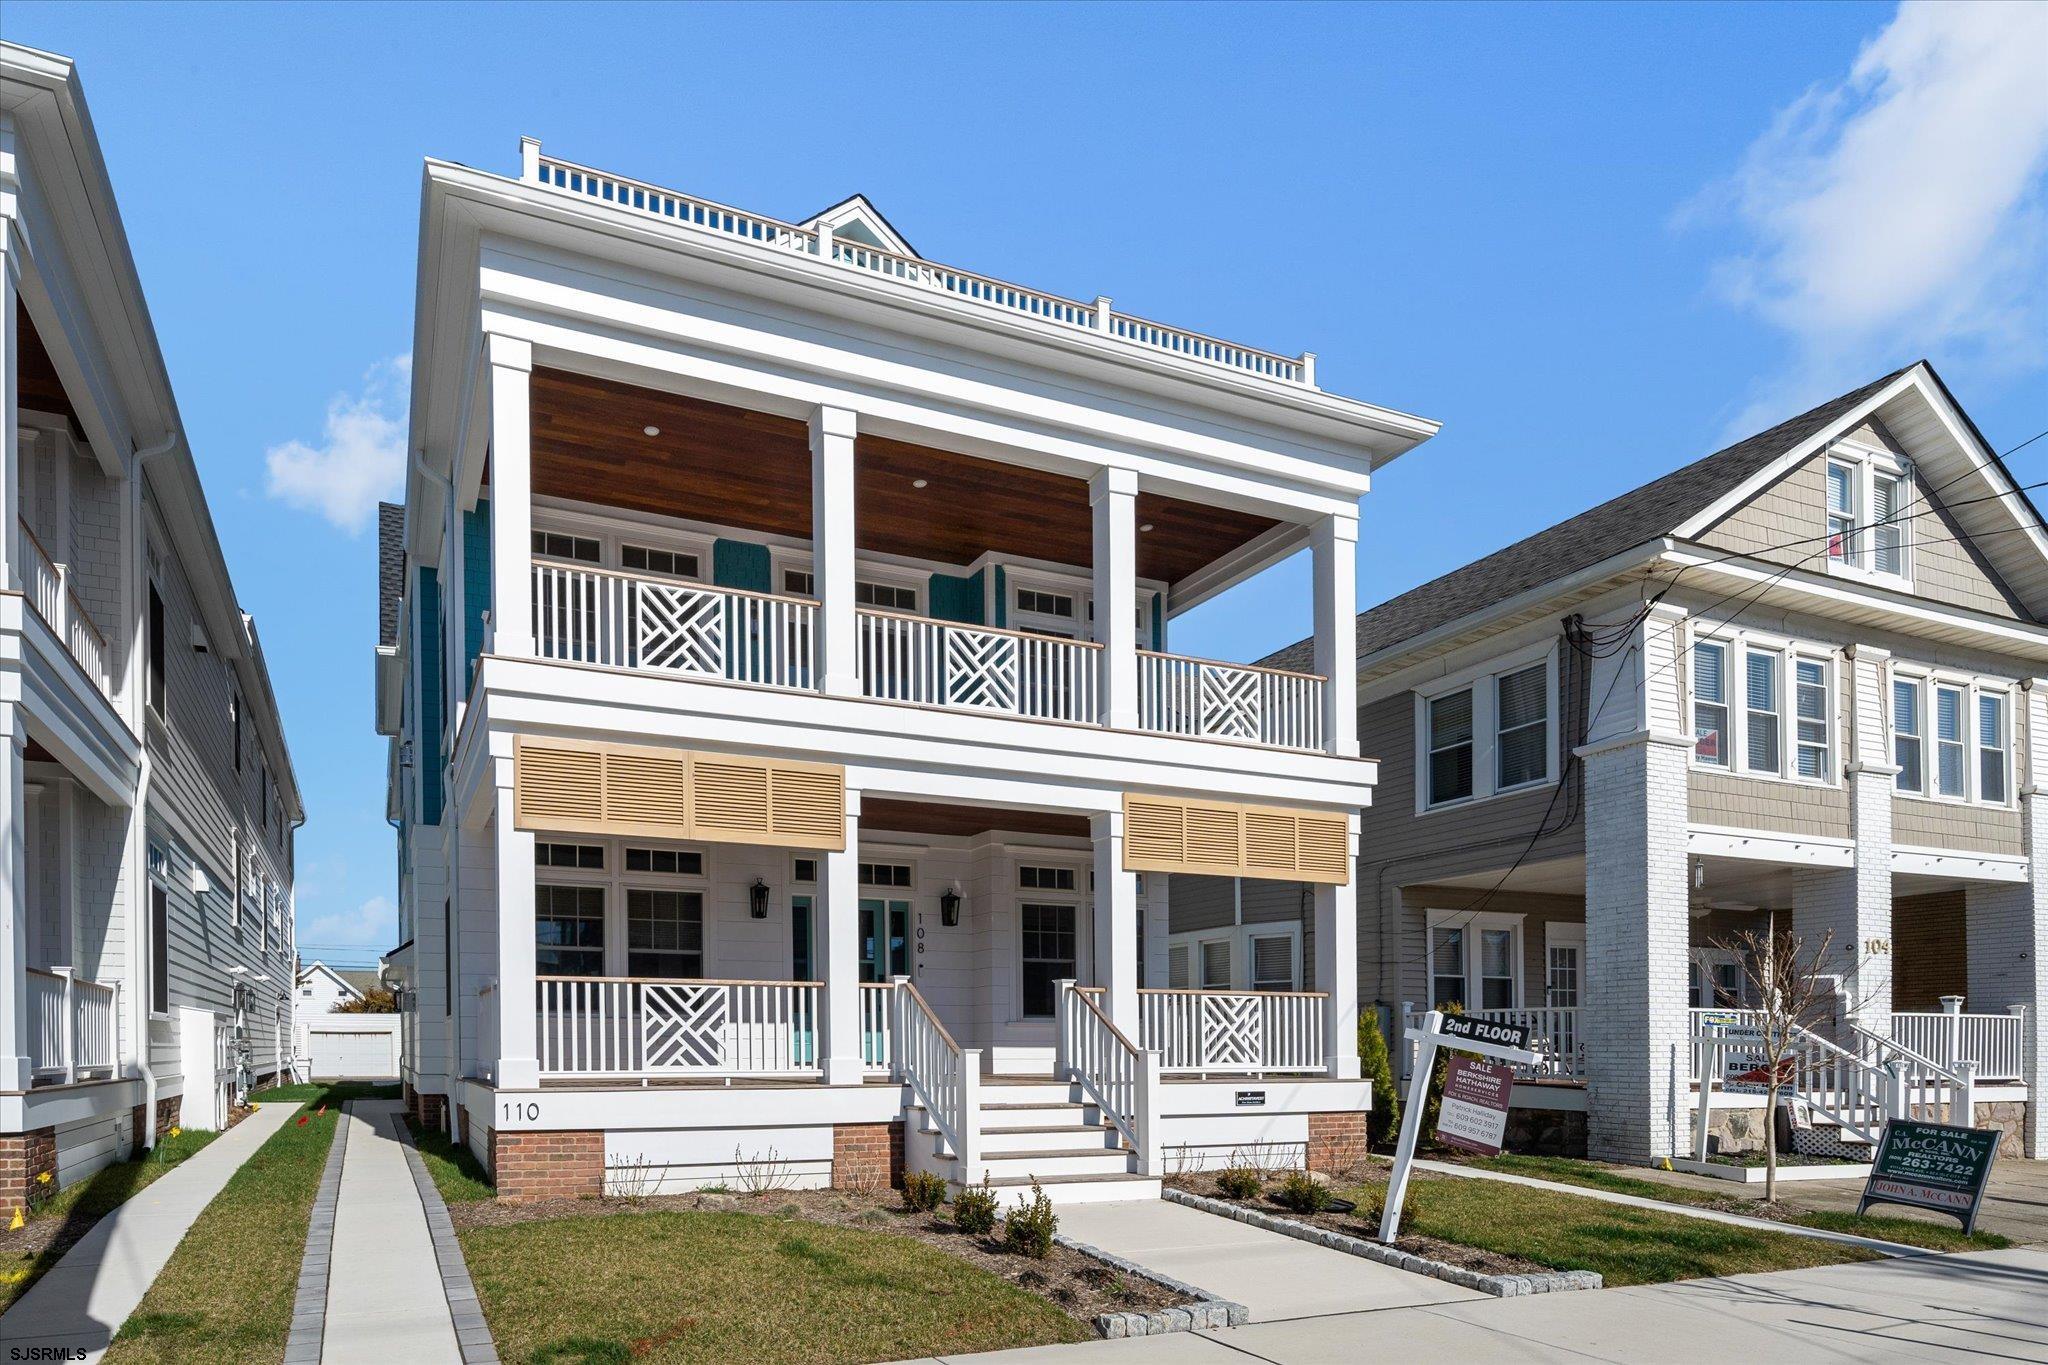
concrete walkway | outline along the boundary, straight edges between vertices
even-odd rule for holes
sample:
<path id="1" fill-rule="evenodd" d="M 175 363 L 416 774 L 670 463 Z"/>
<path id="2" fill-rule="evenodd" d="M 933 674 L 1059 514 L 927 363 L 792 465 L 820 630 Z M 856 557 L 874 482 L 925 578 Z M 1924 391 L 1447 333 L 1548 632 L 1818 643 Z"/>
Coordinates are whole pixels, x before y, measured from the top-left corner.
<path id="1" fill-rule="evenodd" d="M 461 1365 L 462 1357 L 425 1212 L 396 1129 L 403 1111 L 397 1101 L 352 1100 L 343 1121 L 350 1125 L 340 1183 L 326 1300 L 322 1361 L 354 1364 L 384 1358 L 402 1358 L 411 1365 Z"/>
<path id="2" fill-rule="evenodd" d="M 249 1156 L 299 1110 L 296 1104 L 269 1103 L 104 1217 L 0 1319 L 0 1361 L 42 1359 L 92 1362 L 100 1359 L 115 1332 L 137 1306 L 194 1221 Z M 42 1348 L 42 1355 L 29 1355 L 30 1348 Z"/>
<path id="3" fill-rule="evenodd" d="M 1161 1200 L 1077 1204 L 1060 1210 L 1060 1230 L 1068 1236 L 1247 1307 L 1253 1323 L 1416 1305 L 1439 1304 L 1485 1297 L 1473 1291 Z"/>
<path id="4" fill-rule="evenodd" d="M 1262 1360 L 1272 1365 L 1346 1365 L 1397 1346 L 1404 1357 L 1435 1360 L 1565 1362 L 1665 1362 L 1795 1361 L 1810 1365 L 1905 1361 L 2048 1361 L 2048 1251 L 2017 1249 L 2002 1252 L 1908 1258 L 1674 1284 L 1431 1305 L 1254 1324 L 1231 1330 L 1037 1348 L 946 1359 L 948 1365 L 1093 1365 L 1130 1361 L 1230 1365 Z"/>

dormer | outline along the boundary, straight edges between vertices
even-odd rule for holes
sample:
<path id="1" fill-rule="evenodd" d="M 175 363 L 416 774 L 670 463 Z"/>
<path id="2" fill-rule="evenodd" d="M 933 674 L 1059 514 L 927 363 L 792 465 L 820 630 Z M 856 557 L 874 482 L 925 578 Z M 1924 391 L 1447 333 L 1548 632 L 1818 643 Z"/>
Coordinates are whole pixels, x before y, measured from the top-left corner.
<path id="1" fill-rule="evenodd" d="M 899 255 L 922 259 L 919 254 L 863 195 L 856 194 L 804 220 L 800 225 L 809 228 L 829 226 L 835 239 L 857 242 Z"/>

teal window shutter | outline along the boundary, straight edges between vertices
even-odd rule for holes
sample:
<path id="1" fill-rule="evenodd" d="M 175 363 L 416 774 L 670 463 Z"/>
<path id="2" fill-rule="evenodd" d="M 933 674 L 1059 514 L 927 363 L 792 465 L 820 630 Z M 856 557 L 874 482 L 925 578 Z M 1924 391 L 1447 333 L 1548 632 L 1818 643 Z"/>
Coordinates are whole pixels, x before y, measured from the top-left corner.
<path id="1" fill-rule="evenodd" d="M 444 677 L 439 578 L 432 569 L 419 569 L 415 616 L 417 633 L 415 655 L 419 672 L 419 728 L 414 747 L 414 761 L 420 771 L 421 821 L 429 825 L 440 824 L 442 804 L 442 726 Z"/>
<path id="2" fill-rule="evenodd" d="M 461 686 L 466 696 L 482 646 L 484 617 L 491 607 L 492 589 L 489 503 L 487 499 L 479 499 L 474 511 L 464 511 L 464 599 L 466 619 L 464 625 L 465 668 Z"/>
<path id="3" fill-rule="evenodd" d="M 984 591 L 983 573 L 978 572 L 966 577 L 941 574 L 931 574 L 928 591 L 929 615 L 935 619 L 978 625 L 983 623 Z"/>
<path id="4" fill-rule="evenodd" d="M 1164 633 L 1163 594 L 1155 592 L 1151 598 L 1151 649 L 1156 652 L 1164 652 Z"/>
<path id="5" fill-rule="evenodd" d="M 994 604 L 994 616 L 993 625 L 998 628 L 1005 628 L 1007 619 L 1006 578 L 1004 567 L 999 564 L 993 566 Z"/>
<path id="6" fill-rule="evenodd" d="M 748 542 L 721 539 L 714 542 L 713 551 L 713 583 L 717 586 L 757 592 L 772 592 L 769 550 L 766 546 Z"/>

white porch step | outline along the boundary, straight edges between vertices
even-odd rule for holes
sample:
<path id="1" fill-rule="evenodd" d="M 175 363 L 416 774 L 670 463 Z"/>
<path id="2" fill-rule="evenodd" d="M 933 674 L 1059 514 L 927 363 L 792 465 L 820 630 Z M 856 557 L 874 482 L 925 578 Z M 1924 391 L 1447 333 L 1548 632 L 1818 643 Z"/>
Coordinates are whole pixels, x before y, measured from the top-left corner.
<path id="1" fill-rule="evenodd" d="M 1035 1151 L 1058 1151 L 1117 1147 L 1122 1138 L 1112 1124 L 1058 1124 L 1027 1126 L 994 1125 L 985 1123 L 980 1130 L 984 1148 L 1012 1152 Z"/>
<path id="2" fill-rule="evenodd" d="M 1053 1150 L 986 1150 L 981 1154 L 984 1167 L 990 1179 L 1020 1178 L 1026 1181 L 1035 1176 L 1041 1180 L 1072 1176 L 1110 1176 L 1130 1173 L 1132 1155 L 1127 1148 L 1094 1147 Z"/>
<path id="3" fill-rule="evenodd" d="M 1056 1126 L 1091 1127 L 1100 1124 L 1103 1118 L 1096 1106 L 1076 1101 L 990 1104 L 985 1102 L 979 1107 L 978 1116 L 982 1128 L 1009 1126 L 1026 1127 Z"/>
<path id="4" fill-rule="evenodd" d="M 1051 1178 L 1039 1177 L 1039 1186 L 1055 1206 L 1084 1203 L 1156 1199 L 1161 1198 L 1162 1182 L 1159 1178 L 1124 1173 L 1120 1174 L 1081 1175 Z M 1031 1180 L 1027 1178 L 992 1177 L 989 1182 L 1005 1211 L 1031 1196 Z"/>
<path id="5" fill-rule="evenodd" d="M 980 1087 L 980 1099 L 983 1107 L 1029 1104 L 1064 1104 L 1076 1101 L 1078 1087 L 1072 1082 L 1026 1080 L 1012 1080 L 1000 1081 L 984 1079 Z"/>

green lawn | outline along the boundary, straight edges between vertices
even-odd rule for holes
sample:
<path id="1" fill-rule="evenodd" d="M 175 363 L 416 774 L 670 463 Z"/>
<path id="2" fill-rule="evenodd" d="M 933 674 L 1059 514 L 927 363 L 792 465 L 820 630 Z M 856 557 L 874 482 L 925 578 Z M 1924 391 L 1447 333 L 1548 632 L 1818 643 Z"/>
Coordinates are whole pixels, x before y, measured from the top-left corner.
<path id="1" fill-rule="evenodd" d="M 1401 1230 L 1517 1257 L 1556 1269 L 1584 1269 L 1599 1272 L 1608 1285 L 1647 1284 L 1694 1278 L 1790 1269 L 1878 1258 L 1876 1253 L 1793 1235 L 1747 1229 L 1682 1215 L 1617 1205 L 1566 1194 L 1481 1180 L 1445 1177 L 1412 1182 Z M 1339 1190 L 1365 1207 L 1377 1207 L 1384 1185 Z"/>
<path id="2" fill-rule="evenodd" d="M 456 1143 L 437 1129 L 426 1128 L 408 1116 L 406 1122 L 431 1177 L 445 1202 L 451 1204 L 495 1198 L 495 1190 L 481 1164 L 467 1147 Z"/>
<path id="3" fill-rule="evenodd" d="M 1507 1155 L 1468 1159 L 1460 1164 L 1666 1202 L 1713 1208 L 1764 1217 L 1753 1201 L 1735 1193 L 1706 1190 L 1640 1178 L 1591 1161 L 1560 1157 Z M 2010 1246 L 2010 1240 L 1998 1234 L 1985 1232 L 1965 1237 L 1960 1227 L 1895 1216 L 1859 1216 L 1851 1212 L 1821 1211 L 1782 1215 L 1779 1220 L 1797 1225 L 1886 1240 L 1941 1251 L 1997 1250 Z"/>
<path id="4" fill-rule="evenodd" d="M 259 1103 L 304 1105 L 304 1123 L 293 1117 L 254 1152 L 194 1223 L 132 1316 L 121 1328 L 105 1359 L 110 1362 L 277 1361 L 285 1349 L 312 1205 L 339 1119 L 338 1100 L 390 1087 L 316 1086 L 281 1087 L 255 1096 Z M 311 1112 L 325 1103 L 325 1114 Z"/>
<path id="5" fill-rule="evenodd" d="M 892 1234 L 725 1212 L 658 1212 L 560 1219 L 471 1229 L 460 1234 L 465 1256 L 503 1359 L 545 1365 L 612 1365 L 629 1361 L 747 1361 L 754 1365 L 891 1360 L 1090 1339 L 1088 1329 L 1050 1304 L 938 1249 Z"/>
<path id="6" fill-rule="evenodd" d="M 29 1225 L 56 1222 L 65 1224 L 56 1241 L 43 1250 L 0 1254 L 0 1313 L 4 1311 L 60 1259 L 64 1251 L 102 1217 L 213 1141 L 219 1134 L 181 1129 L 175 1137 L 164 1135 L 155 1148 L 137 1160 L 114 1164 L 58 1192 L 29 1215 Z"/>

